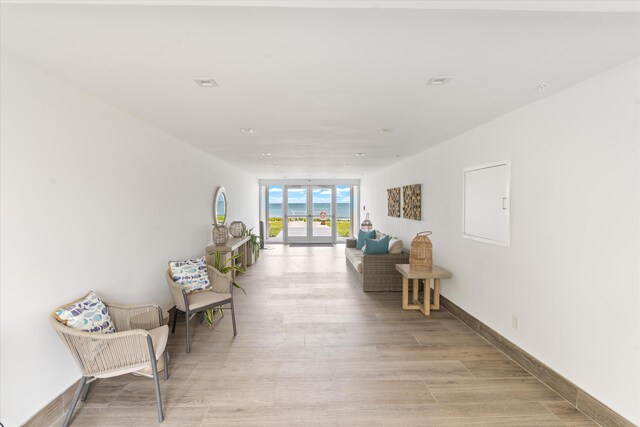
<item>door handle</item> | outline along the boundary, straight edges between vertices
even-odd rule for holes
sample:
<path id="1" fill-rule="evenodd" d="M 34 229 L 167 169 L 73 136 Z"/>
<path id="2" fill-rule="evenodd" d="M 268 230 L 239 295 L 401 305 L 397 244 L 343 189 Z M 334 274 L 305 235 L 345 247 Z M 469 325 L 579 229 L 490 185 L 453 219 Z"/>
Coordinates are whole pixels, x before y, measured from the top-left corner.
<path id="1" fill-rule="evenodd" d="M 503 210 L 507 210 L 508 208 L 508 199 L 507 197 L 503 197 L 502 200 L 502 208 Z"/>

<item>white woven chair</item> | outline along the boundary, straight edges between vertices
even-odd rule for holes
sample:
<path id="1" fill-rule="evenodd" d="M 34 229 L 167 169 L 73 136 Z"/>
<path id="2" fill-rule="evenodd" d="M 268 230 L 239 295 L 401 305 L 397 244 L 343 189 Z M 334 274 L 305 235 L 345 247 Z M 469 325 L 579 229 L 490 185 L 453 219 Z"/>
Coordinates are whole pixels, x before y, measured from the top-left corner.
<path id="1" fill-rule="evenodd" d="M 52 314 L 49 321 L 71 353 L 83 374 L 63 423 L 64 427 L 69 425 L 72 415 L 79 400 L 85 401 L 89 390 L 89 384 L 99 378 L 107 378 L 132 373 L 143 375 L 154 379 L 159 423 L 164 419 L 158 374 L 158 362 L 163 355 L 164 373 L 165 380 L 169 378 L 168 355 L 166 348 L 168 336 L 168 326 L 163 325 L 162 309 L 155 305 L 141 305 L 132 306 L 103 302 L 107 307 L 115 328 L 116 333 L 96 333 L 77 330 L 60 323 Z"/>
<path id="2" fill-rule="evenodd" d="M 186 353 L 190 353 L 190 334 L 189 327 L 190 321 L 197 313 L 202 312 L 210 308 L 221 307 L 228 303 L 231 311 L 234 336 L 237 336 L 233 295 L 233 290 L 232 279 L 227 275 L 220 272 L 212 266 L 207 265 L 207 271 L 211 285 L 211 290 L 196 292 L 188 294 L 181 285 L 173 281 L 170 267 L 167 271 L 166 278 L 176 309 L 173 316 L 172 334 L 175 332 L 176 323 L 178 311 L 186 313 Z"/>

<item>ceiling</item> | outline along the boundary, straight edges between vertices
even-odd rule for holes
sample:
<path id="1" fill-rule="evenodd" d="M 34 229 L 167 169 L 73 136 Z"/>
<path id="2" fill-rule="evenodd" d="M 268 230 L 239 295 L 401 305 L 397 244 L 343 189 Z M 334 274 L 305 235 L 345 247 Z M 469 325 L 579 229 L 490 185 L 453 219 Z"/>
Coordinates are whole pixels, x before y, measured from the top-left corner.
<path id="1" fill-rule="evenodd" d="M 292 2 L 229 2 L 96 1 L 85 4 L 45 1 L 34 4 L 1 3 L 1 50 L 37 66 L 55 76 L 224 161 L 262 178 L 357 178 L 426 149 L 488 121 L 640 55 L 640 13 L 629 11 L 628 2 L 612 2 L 609 13 L 604 2 L 573 2 L 564 10 L 544 10 L 545 2 L 522 2 L 519 9 L 514 2 L 453 2 L 452 10 L 443 9 L 443 2 L 369 2 L 377 7 L 367 9 L 367 2 L 302 2 L 294 7 Z M 214 78 L 219 86 L 206 89 L 195 84 L 193 78 Z M 426 85 L 433 76 L 452 76 L 450 83 L 440 86 Z M 546 92 L 540 92 L 537 85 L 547 83 Z"/>

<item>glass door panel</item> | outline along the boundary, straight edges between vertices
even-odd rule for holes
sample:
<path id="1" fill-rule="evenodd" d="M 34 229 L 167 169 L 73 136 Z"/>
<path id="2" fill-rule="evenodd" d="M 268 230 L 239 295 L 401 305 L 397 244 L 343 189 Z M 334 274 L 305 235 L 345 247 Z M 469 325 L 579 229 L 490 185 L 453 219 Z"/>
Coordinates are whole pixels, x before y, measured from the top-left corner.
<path id="1" fill-rule="evenodd" d="M 284 204 L 283 199 L 283 192 L 284 186 L 280 185 L 273 186 L 268 186 L 266 194 L 266 209 L 267 229 L 265 235 L 265 239 L 269 242 L 283 242 L 283 237 L 284 233 L 283 229 L 284 217 L 284 212 L 283 208 Z"/>
<path id="2" fill-rule="evenodd" d="M 305 186 L 287 186 L 285 190 L 284 205 L 285 203 L 285 233 L 286 241 L 290 243 L 308 243 L 310 235 L 308 228 L 309 208 L 309 188 Z"/>
<path id="3" fill-rule="evenodd" d="M 311 213 L 310 242 L 321 243 L 333 243 L 335 234 L 335 186 L 312 186 L 310 190 L 312 212 Z"/>
<path id="4" fill-rule="evenodd" d="M 350 237 L 352 233 L 353 215 L 353 208 L 354 204 L 353 199 L 354 193 L 352 187 L 347 185 L 338 185 L 336 188 L 336 208 L 335 212 L 336 224 L 336 233 L 337 241 L 342 242 L 348 237 Z"/>

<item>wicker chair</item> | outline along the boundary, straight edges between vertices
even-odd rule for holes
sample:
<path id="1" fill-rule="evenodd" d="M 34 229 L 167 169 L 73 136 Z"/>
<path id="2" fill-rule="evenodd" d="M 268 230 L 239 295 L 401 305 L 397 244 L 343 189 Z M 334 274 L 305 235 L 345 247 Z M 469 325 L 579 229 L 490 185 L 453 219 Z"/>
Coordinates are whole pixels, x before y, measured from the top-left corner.
<path id="1" fill-rule="evenodd" d="M 157 403 L 158 419 L 160 423 L 164 420 L 158 373 L 160 356 L 163 355 L 164 373 L 165 380 L 169 378 L 168 365 L 168 353 L 166 347 L 168 336 L 168 326 L 163 325 L 162 309 L 155 305 L 141 305 L 131 306 L 104 302 L 116 329 L 116 333 L 95 333 L 82 331 L 68 327 L 58 321 L 52 314 L 50 318 L 50 323 L 73 356 L 83 375 L 79 383 L 63 424 L 65 427 L 69 425 L 72 415 L 79 400 L 85 401 L 89 390 L 90 383 L 99 378 L 106 378 L 133 373 L 153 378 Z"/>
<path id="2" fill-rule="evenodd" d="M 181 285 L 173 281 L 170 268 L 167 271 L 166 278 L 176 309 L 173 316 L 172 334 L 175 332 L 176 323 L 178 311 L 186 313 L 186 353 L 190 353 L 190 320 L 198 313 L 211 308 L 220 307 L 228 303 L 231 311 L 234 337 L 237 335 L 233 297 L 233 290 L 232 279 L 227 275 L 221 273 L 211 265 L 207 265 L 207 271 L 211 285 L 211 290 L 189 293 L 188 295 Z"/>

